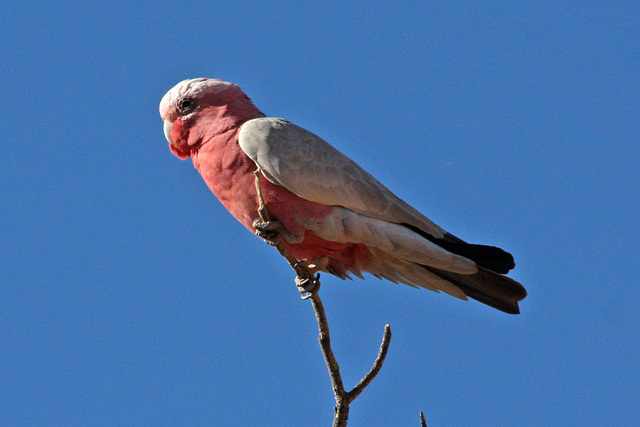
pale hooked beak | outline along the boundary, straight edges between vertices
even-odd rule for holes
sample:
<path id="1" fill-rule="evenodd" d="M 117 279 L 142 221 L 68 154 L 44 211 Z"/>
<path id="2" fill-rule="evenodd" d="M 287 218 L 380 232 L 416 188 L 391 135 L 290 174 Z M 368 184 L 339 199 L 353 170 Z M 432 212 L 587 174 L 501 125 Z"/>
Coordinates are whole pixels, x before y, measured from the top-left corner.
<path id="1" fill-rule="evenodd" d="M 164 129 L 164 134 L 168 142 L 173 146 L 175 146 L 174 142 L 172 141 L 170 136 L 173 124 L 173 123 L 167 120 L 164 120 L 163 131 Z"/>

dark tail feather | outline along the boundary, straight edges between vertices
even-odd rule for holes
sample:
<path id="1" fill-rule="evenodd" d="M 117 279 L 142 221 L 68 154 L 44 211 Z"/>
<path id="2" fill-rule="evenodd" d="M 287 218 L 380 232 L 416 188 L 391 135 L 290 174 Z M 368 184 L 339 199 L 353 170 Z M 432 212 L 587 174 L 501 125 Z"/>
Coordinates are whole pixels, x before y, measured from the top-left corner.
<path id="1" fill-rule="evenodd" d="M 450 243 L 442 240 L 436 243 L 450 252 L 463 256 L 474 261 L 477 265 L 498 273 L 505 274 L 515 267 L 515 262 L 513 256 L 509 253 L 497 247 L 484 245 L 464 243 Z"/>
<path id="2" fill-rule="evenodd" d="M 514 259 L 512 255 L 498 247 L 468 243 L 449 233 L 446 233 L 443 238 L 437 238 L 426 232 L 416 227 L 406 224 L 402 224 L 405 226 L 448 251 L 465 257 L 474 261 L 477 265 L 498 273 L 505 274 L 515 267 Z"/>
<path id="3" fill-rule="evenodd" d="M 494 308 L 510 314 L 520 314 L 518 302 L 526 297 L 527 293 L 524 287 L 516 281 L 503 275 L 515 267 L 514 259 L 511 254 L 497 247 L 484 245 L 470 244 L 449 233 L 445 233 L 442 238 L 438 238 L 414 226 L 407 224 L 402 224 L 405 226 L 448 251 L 472 260 L 478 265 L 479 272 L 471 275 L 458 274 L 426 266 L 424 268 L 457 286 L 468 296 Z"/>
<path id="4" fill-rule="evenodd" d="M 527 293 L 524 287 L 516 281 L 508 277 L 493 272 L 485 268 L 480 267 L 477 273 L 470 275 L 464 275 L 445 271 L 426 266 L 422 266 L 427 270 L 449 281 L 461 289 L 469 297 L 504 312 L 511 314 L 520 314 L 518 302 L 526 297 Z"/>

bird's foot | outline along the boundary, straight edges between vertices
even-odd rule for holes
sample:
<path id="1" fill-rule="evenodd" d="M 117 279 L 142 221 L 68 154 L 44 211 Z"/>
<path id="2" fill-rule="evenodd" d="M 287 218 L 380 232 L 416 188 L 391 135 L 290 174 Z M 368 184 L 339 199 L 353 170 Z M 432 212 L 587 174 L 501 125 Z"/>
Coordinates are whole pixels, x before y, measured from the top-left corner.
<path id="1" fill-rule="evenodd" d="M 308 299 L 315 293 L 320 289 L 320 274 L 316 274 L 309 277 L 305 277 L 297 276 L 295 280 L 296 285 L 301 294 L 301 299 Z"/>
<path id="2" fill-rule="evenodd" d="M 283 238 L 288 243 L 292 244 L 299 243 L 303 240 L 303 236 L 297 236 L 289 232 L 285 226 L 280 221 L 276 220 L 263 221 L 260 219 L 256 219 L 253 223 L 254 231 L 256 235 L 272 246 L 277 246 Z"/>
<path id="3" fill-rule="evenodd" d="M 266 242 L 272 246 L 276 246 L 281 240 L 285 231 L 286 231 L 284 226 L 281 222 L 276 220 L 264 221 L 260 219 L 256 219 L 252 224 L 255 230 L 255 234 Z"/>
<path id="4" fill-rule="evenodd" d="M 300 261 L 293 267 L 297 275 L 295 282 L 301 294 L 302 299 L 307 299 L 309 298 L 320 289 L 320 275 L 316 272 L 323 270 L 328 265 L 329 259 L 328 257 L 322 257 L 313 261 L 313 263 L 309 263 L 306 260 Z"/>

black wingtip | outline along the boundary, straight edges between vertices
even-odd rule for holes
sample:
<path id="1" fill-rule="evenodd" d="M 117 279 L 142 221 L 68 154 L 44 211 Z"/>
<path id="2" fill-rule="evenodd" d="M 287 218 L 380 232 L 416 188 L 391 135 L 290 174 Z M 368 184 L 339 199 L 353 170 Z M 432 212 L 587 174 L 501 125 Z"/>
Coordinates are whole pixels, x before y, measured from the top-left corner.
<path id="1" fill-rule="evenodd" d="M 515 267 L 515 262 L 513 256 L 509 253 L 498 247 L 492 246 L 473 244 L 449 244 L 445 243 L 441 246 L 447 250 L 475 261 L 477 265 L 483 267 L 500 274 L 506 274 Z"/>
<path id="2" fill-rule="evenodd" d="M 437 238 L 415 226 L 405 223 L 404 226 L 419 234 L 433 243 L 452 253 L 465 257 L 472 260 L 478 265 L 485 268 L 500 274 L 506 274 L 515 267 L 514 257 L 509 253 L 500 248 L 493 246 L 468 243 L 449 233 L 445 233 L 444 238 Z"/>

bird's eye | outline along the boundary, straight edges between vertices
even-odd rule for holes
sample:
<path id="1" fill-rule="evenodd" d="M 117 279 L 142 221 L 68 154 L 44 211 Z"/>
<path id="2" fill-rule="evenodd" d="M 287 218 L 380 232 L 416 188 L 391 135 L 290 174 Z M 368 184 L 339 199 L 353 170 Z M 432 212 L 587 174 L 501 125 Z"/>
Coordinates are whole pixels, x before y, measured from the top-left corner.
<path id="1" fill-rule="evenodd" d="M 192 111 L 195 106 L 195 101 L 191 99 L 182 99 L 184 100 L 180 101 L 178 105 L 179 109 L 182 113 L 186 113 Z"/>

